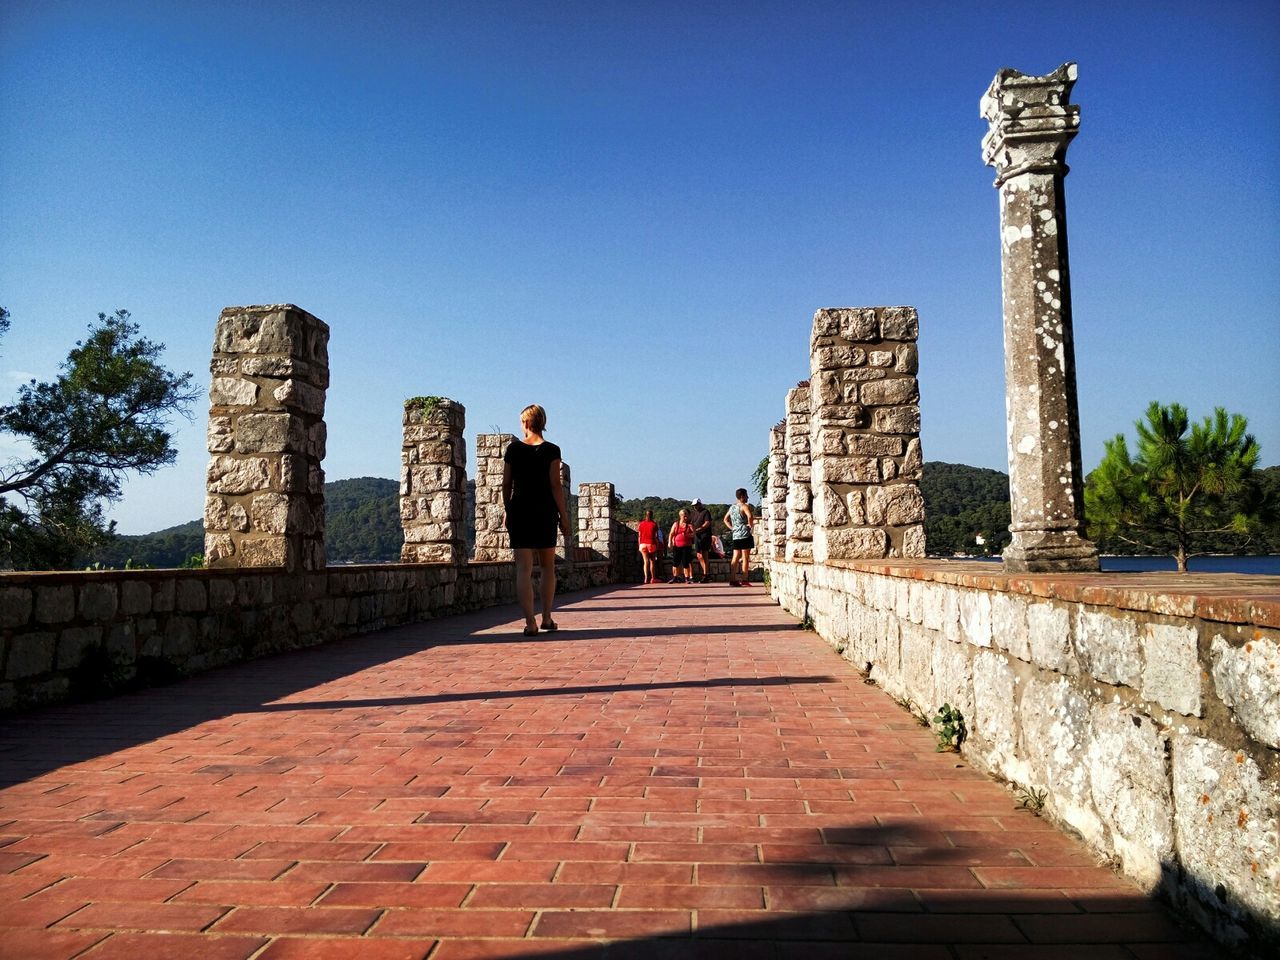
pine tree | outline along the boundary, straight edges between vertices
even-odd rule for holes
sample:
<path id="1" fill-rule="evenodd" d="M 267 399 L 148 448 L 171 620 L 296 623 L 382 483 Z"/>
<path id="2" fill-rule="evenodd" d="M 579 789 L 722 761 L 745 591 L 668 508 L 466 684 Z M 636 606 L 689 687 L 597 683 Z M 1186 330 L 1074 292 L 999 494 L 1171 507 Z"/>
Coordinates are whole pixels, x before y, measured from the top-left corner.
<path id="1" fill-rule="evenodd" d="M 1175 403 L 1167 407 L 1152 401 L 1144 421 L 1138 421 L 1136 456 L 1131 457 L 1123 433 L 1106 442 L 1106 455 L 1087 480 L 1085 492 L 1086 515 L 1092 536 L 1100 540 L 1112 538 L 1159 553 L 1172 553 L 1181 572 L 1186 572 L 1188 558 L 1215 541 L 1220 544 L 1224 534 L 1243 546 L 1274 511 L 1254 473 L 1260 452 L 1256 439 L 1247 432 L 1247 419 L 1219 407 L 1201 422 L 1191 425 L 1185 408 Z"/>

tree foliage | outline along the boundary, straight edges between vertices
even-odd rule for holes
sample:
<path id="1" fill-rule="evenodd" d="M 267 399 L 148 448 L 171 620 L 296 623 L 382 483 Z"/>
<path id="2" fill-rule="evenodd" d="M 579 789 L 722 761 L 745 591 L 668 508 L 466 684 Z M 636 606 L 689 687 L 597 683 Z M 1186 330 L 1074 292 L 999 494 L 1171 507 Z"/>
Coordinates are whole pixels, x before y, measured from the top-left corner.
<path id="1" fill-rule="evenodd" d="M 1239 547 L 1249 542 L 1274 514 L 1274 505 L 1254 471 L 1261 451 L 1254 437 L 1247 432 L 1247 418 L 1220 407 L 1199 423 L 1191 423 L 1185 407 L 1151 402 L 1144 421 L 1137 421 L 1136 455 L 1131 456 L 1123 433 L 1106 442 L 1104 459 L 1086 480 L 1085 502 L 1090 534 L 1105 548 L 1108 541 L 1119 541 L 1150 552 L 1173 554 L 1179 570 L 1185 572 L 1188 556 L 1220 549 L 1224 539 Z"/>
<path id="2" fill-rule="evenodd" d="M 925 505 L 925 528 L 927 547 L 930 555 L 943 556 L 999 553 L 1009 542 L 1010 507 L 1008 475 L 1000 471 L 935 461 L 924 463 L 921 492 Z M 981 534 L 985 544 L 978 545 L 975 538 Z"/>
<path id="3" fill-rule="evenodd" d="M 175 412 L 185 415 L 194 395 L 191 373 L 173 374 L 158 362 L 164 346 L 141 337 L 127 310 L 99 315 L 85 339 L 76 343 L 61 366 L 62 373 L 52 382 L 30 382 L 20 387 L 15 403 L 0 407 L 0 430 L 27 443 L 33 455 L 15 458 L 0 467 L 0 564 L 23 568 L 55 568 L 70 566 L 78 557 L 111 537 L 114 525 L 105 521 L 103 505 L 118 499 L 127 473 L 151 474 L 177 457 L 167 425 Z"/>

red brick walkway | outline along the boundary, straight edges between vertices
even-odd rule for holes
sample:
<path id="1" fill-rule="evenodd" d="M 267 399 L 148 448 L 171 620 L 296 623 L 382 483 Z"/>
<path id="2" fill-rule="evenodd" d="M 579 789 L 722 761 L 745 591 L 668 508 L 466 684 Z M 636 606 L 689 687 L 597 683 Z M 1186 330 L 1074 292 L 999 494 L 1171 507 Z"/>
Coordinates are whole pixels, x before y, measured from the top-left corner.
<path id="1" fill-rule="evenodd" d="M 1016 958 L 1208 957 L 1211 949 L 1046 822 L 1020 812 L 1006 790 L 934 748 L 930 735 L 812 634 L 803 632 L 758 589 L 663 585 L 614 588 L 566 597 L 559 634 L 522 638 L 510 607 L 395 630 L 220 671 L 144 694 L 28 715 L 0 727 L 0 957 L 212 960 L 311 958 L 615 957 Z"/>

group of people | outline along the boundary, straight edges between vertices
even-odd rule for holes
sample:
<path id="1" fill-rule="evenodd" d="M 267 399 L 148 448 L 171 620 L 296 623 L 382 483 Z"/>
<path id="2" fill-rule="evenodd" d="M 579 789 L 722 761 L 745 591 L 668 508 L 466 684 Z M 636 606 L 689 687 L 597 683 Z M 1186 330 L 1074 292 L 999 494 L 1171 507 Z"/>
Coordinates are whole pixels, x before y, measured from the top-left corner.
<path id="1" fill-rule="evenodd" d="M 710 580 L 708 558 L 713 549 L 713 522 L 711 514 L 700 498 L 696 498 L 689 508 L 680 509 L 678 517 L 666 535 L 653 519 L 653 511 L 648 509 L 638 527 L 640 553 L 642 558 L 645 584 L 660 582 L 659 561 L 666 543 L 670 545 L 672 558 L 672 575 L 665 583 L 706 583 Z M 749 578 L 750 555 L 755 546 L 752 530 L 755 519 L 745 487 L 735 491 L 736 502 L 729 507 L 722 520 L 731 544 L 730 576 L 729 585 L 733 587 L 747 586 Z M 696 555 L 702 575 L 696 580 L 693 571 L 693 559 Z"/>
<path id="2" fill-rule="evenodd" d="M 524 636 L 559 629 L 551 614 L 556 585 L 555 554 L 557 525 L 564 534 L 566 544 L 573 542 L 569 513 L 561 480 L 561 449 L 544 438 L 547 414 L 540 405 L 530 404 L 519 414 L 524 437 L 511 441 L 504 454 L 502 493 L 506 524 L 515 561 L 517 597 L 525 619 Z M 713 524 L 711 514 L 699 497 L 686 509 L 681 509 L 666 538 L 672 547 L 673 574 L 668 583 L 709 582 L 708 554 L 712 551 Z M 755 520 L 746 489 L 740 488 L 722 521 L 731 540 L 730 586 L 746 586 L 749 578 L 750 554 L 755 545 L 751 530 Z M 658 559 L 662 551 L 662 535 L 649 510 L 638 528 L 645 584 L 658 582 Z M 535 560 L 541 569 L 541 621 L 535 616 L 532 571 Z M 692 559 L 696 554 L 702 572 L 699 580 L 694 580 Z"/>

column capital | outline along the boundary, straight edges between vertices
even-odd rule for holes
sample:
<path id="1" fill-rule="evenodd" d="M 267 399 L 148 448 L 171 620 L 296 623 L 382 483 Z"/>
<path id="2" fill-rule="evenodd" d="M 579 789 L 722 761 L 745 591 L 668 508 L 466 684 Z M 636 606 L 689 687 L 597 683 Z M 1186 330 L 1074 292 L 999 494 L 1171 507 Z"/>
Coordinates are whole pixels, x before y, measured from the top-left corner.
<path id="1" fill-rule="evenodd" d="M 1032 76 L 1004 67 L 996 75 L 980 102 L 981 114 L 991 126 L 982 143 L 983 162 L 997 170 L 997 187 L 1013 177 L 1026 173 L 1067 173 L 1065 157 L 1068 145 L 1078 132 L 1080 119 L 1079 105 L 1068 103 L 1077 75 L 1077 64 L 1069 61 L 1045 76 Z"/>

